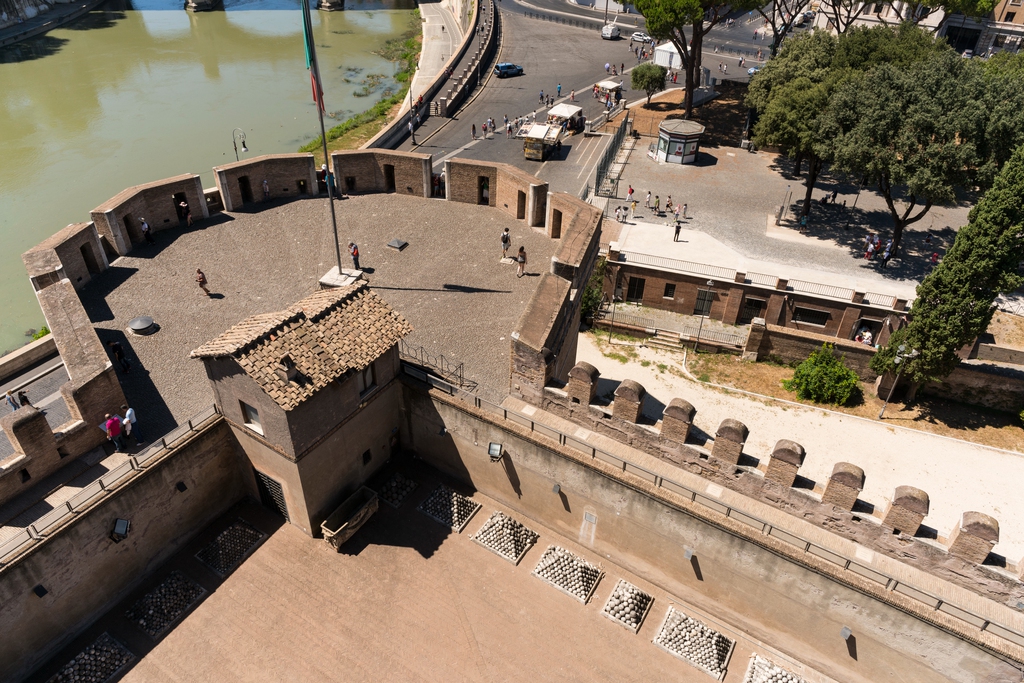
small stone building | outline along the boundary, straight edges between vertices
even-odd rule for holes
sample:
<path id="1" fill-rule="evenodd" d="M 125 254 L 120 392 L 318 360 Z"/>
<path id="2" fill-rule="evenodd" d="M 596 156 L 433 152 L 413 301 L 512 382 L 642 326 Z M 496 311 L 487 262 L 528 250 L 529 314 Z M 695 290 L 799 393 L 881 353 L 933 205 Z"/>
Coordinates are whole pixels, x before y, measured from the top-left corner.
<path id="1" fill-rule="evenodd" d="M 409 323 L 363 283 L 319 291 L 283 311 L 252 316 L 192 352 L 191 357 L 203 359 L 218 407 L 230 425 L 252 469 L 252 485 L 264 502 L 311 535 L 318 533 L 321 521 L 390 457 L 391 449 L 397 446 L 400 406 L 398 341 L 412 331 Z"/>

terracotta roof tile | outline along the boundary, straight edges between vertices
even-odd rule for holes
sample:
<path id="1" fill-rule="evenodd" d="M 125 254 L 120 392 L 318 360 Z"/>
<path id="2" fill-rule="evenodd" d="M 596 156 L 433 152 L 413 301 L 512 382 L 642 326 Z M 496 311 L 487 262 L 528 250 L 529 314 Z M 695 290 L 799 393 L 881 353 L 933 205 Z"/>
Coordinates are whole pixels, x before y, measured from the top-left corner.
<path id="1" fill-rule="evenodd" d="M 362 370 L 413 330 L 408 322 L 368 288 L 365 282 L 344 288 L 321 290 L 298 302 L 285 311 L 253 316 L 235 325 L 216 338 L 193 351 L 190 357 L 199 358 L 231 356 L 284 410 L 291 410 L 331 382 L 352 371 Z M 297 379 L 289 381 L 278 375 L 277 370 L 284 356 L 289 356 L 298 371 Z"/>

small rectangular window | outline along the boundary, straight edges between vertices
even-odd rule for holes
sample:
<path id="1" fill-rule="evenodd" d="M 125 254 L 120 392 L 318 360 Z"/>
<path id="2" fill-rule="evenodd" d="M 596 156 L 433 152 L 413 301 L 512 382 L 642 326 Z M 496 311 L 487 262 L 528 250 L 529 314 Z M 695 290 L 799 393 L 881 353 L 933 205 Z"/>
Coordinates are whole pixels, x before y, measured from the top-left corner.
<path id="1" fill-rule="evenodd" d="M 263 431 L 258 412 L 256 408 L 244 402 L 240 402 L 241 409 L 245 426 L 250 429 L 262 435 Z"/>
<path id="2" fill-rule="evenodd" d="M 372 459 L 372 455 L 371 450 L 367 449 L 362 455 L 362 461 L 364 466 L 369 464 Z"/>
<path id="3" fill-rule="evenodd" d="M 794 307 L 793 321 L 803 323 L 821 326 L 825 326 L 829 320 L 830 314 L 826 311 L 798 307 Z"/>
<path id="4" fill-rule="evenodd" d="M 670 299 L 674 299 L 675 292 L 676 286 L 675 284 L 666 284 L 664 291 L 663 298 Z"/>
<path id="5" fill-rule="evenodd" d="M 367 393 L 376 387 L 376 383 L 375 368 L 373 362 L 359 373 L 359 388 L 360 396 Z"/>

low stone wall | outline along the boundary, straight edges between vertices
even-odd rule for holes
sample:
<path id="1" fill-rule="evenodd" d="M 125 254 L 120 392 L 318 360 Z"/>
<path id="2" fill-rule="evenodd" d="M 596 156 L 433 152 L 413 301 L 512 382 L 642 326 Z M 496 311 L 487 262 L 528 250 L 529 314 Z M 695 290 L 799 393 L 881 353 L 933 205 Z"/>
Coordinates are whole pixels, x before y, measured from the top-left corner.
<path id="1" fill-rule="evenodd" d="M 950 375 L 940 381 L 926 384 L 919 389 L 918 394 L 952 400 L 1016 414 L 1024 409 L 1024 369 L 1014 369 L 973 362 L 958 365 Z"/>
<path id="2" fill-rule="evenodd" d="M 209 216 L 200 177 L 193 174 L 185 174 L 128 188 L 92 210 L 91 217 L 102 240 L 108 255 L 114 257 L 127 254 L 133 245 L 144 241 L 141 229 L 141 219 L 145 218 L 152 230 L 157 231 L 178 226 L 181 220 L 178 205 L 182 199 L 187 202 L 194 220 Z"/>
<path id="3" fill-rule="evenodd" d="M 985 361 L 984 360 L 1008 364 L 1024 366 L 1024 350 L 984 343 L 979 343 L 977 350 L 977 360 Z"/>
<path id="4" fill-rule="evenodd" d="M 337 151 L 331 153 L 331 166 L 339 189 L 348 194 L 386 193 L 391 192 L 422 197 L 431 197 L 431 155 L 407 152 L 375 149 L 355 151 Z"/>
<path id="5" fill-rule="evenodd" d="M 38 362 L 57 354 L 56 346 L 52 334 L 47 335 L 1 357 L 0 358 L 0 383 L 20 373 Z"/>
<path id="6" fill-rule="evenodd" d="M 270 199 L 318 195 L 314 158 L 311 153 L 265 155 L 242 161 L 214 167 L 216 183 L 225 211 L 240 210 L 244 205 L 264 200 L 263 182 L 267 180 Z M 205 210 L 206 202 L 204 197 L 203 205 Z"/>
<path id="7" fill-rule="evenodd" d="M 18 680 L 74 638 L 100 614 L 128 594 L 151 569 L 177 551 L 188 540 L 245 495 L 245 486 L 229 428 L 219 418 L 200 434 L 146 469 L 53 531 L 26 556 L 0 569 L 0 632 L 18 636 L 0 639 L 0 680 Z M 127 538 L 116 545 L 110 536 L 115 518 L 129 519 L 132 528 Z M 41 598 L 33 591 L 38 585 L 47 592 Z M 184 482 L 186 489 L 179 492 L 176 482 Z"/>
<path id="8" fill-rule="evenodd" d="M 876 352 L 874 348 L 864 344 L 827 335 L 801 331 L 775 325 L 765 325 L 756 318 L 752 323 L 743 355 L 746 360 L 767 360 L 771 358 L 783 363 L 801 362 L 825 343 L 832 344 L 837 355 L 865 381 L 872 381 L 878 376 L 870 369 L 870 361 Z"/>

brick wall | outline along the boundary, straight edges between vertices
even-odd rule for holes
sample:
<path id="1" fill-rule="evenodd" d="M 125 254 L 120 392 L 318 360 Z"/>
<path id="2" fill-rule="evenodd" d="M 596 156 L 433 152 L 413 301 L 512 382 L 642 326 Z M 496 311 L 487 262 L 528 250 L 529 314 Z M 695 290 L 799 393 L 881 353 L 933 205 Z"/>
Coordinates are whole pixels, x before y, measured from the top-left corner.
<path id="1" fill-rule="evenodd" d="M 502 164 L 497 166 L 497 180 L 495 206 L 508 215 L 519 220 L 523 220 L 531 227 L 543 225 L 547 195 L 547 185 L 531 174 L 511 166 Z"/>
<path id="2" fill-rule="evenodd" d="M 843 358 L 847 366 L 854 370 L 865 381 L 873 381 L 877 376 L 870 368 L 870 361 L 875 353 L 875 349 L 864 344 L 825 335 L 791 329 L 774 325 L 767 325 L 756 351 L 757 359 L 762 360 L 774 357 L 785 363 L 801 362 L 825 343 L 833 344 L 838 355 Z M 754 351 L 748 348 L 745 353 Z"/>
<path id="3" fill-rule="evenodd" d="M 331 153 L 331 165 L 338 187 L 347 194 L 360 194 L 380 192 L 391 192 L 429 198 L 431 185 L 431 155 L 397 151 L 375 150 L 341 151 Z M 393 179 L 394 184 L 390 185 L 389 178 Z"/>
<path id="4" fill-rule="evenodd" d="M 132 245 L 143 241 L 140 218 L 144 218 L 155 232 L 180 226 L 175 195 L 184 195 L 194 219 L 209 216 L 201 181 L 198 175 L 185 174 L 128 188 L 91 211 L 91 217 L 109 255 L 125 255 L 131 250 Z"/>
<path id="5" fill-rule="evenodd" d="M 215 178 L 225 210 L 234 212 L 246 204 L 263 201 L 263 179 L 268 181 L 271 199 L 313 196 L 317 194 L 316 173 L 313 154 L 288 154 L 264 155 L 252 159 L 214 167 Z M 247 196 L 243 197 L 243 189 L 247 190 Z"/>
<path id="6" fill-rule="evenodd" d="M 456 158 L 445 162 L 447 189 L 447 198 L 451 201 L 473 204 L 486 204 L 492 206 L 496 206 L 497 196 L 498 168 L 496 164 L 484 162 L 479 162 Z M 486 199 L 481 188 L 481 178 L 486 178 L 488 190 Z"/>
<path id="7" fill-rule="evenodd" d="M 978 363 L 963 363 L 954 369 L 952 373 L 941 381 L 926 384 L 918 392 L 923 395 L 939 397 L 1013 413 L 1017 413 L 1024 408 L 1024 371 Z"/>

